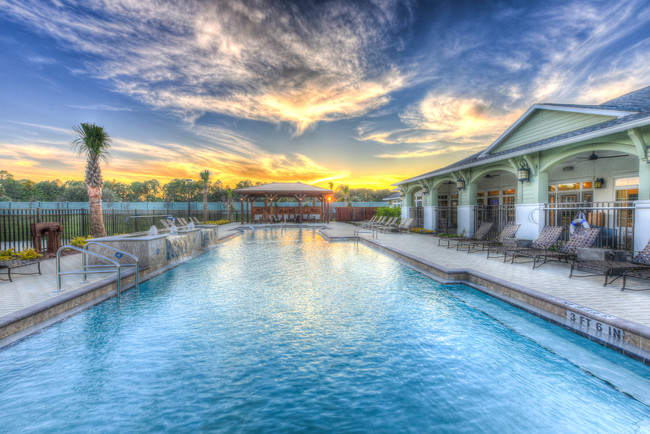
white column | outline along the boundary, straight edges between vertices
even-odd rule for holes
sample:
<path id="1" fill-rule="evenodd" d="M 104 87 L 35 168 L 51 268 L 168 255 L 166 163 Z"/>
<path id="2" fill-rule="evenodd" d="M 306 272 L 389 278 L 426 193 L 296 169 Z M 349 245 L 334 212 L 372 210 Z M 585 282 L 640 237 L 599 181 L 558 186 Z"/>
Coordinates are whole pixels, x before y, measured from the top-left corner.
<path id="1" fill-rule="evenodd" d="M 634 242 L 634 250 L 639 251 L 643 249 L 650 239 L 650 224 L 647 223 L 650 221 L 650 200 L 639 200 L 635 202 L 635 211 Z"/>
<path id="2" fill-rule="evenodd" d="M 469 237 L 473 235 L 474 227 L 474 205 L 459 205 L 458 208 L 457 222 L 458 224 L 458 234 L 464 234 L 465 237 Z"/>
<path id="3" fill-rule="evenodd" d="M 408 210 L 409 208 L 405 206 L 402 206 L 401 209 L 401 221 L 403 221 L 409 218 L 408 213 L 409 215 Z"/>
<path id="4" fill-rule="evenodd" d="M 543 203 L 536 203 L 532 204 L 515 204 L 516 209 L 515 222 L 520 225 L 515 238 L 522 239 L 527 239 L 536 240 L 545 224 L 544 205 Z"/>
<path id="5" fill-rule="evenodd" d="M 424 222 L 424 228 L 429 230 L 433 230 L 435 227 L 435 220 L 434 222 L 435 216 L 435 207 L 433 206 L 424 206 L 423 208 L 424 216 L 423 214 Z"/>

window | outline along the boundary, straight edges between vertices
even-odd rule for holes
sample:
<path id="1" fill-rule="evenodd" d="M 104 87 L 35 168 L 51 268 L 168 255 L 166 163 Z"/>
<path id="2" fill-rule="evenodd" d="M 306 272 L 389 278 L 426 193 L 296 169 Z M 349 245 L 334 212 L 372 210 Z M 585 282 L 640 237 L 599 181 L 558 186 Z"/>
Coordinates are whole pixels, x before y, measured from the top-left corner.
<path id="1" fill-rule="evenodd" d="M 615 187 L 639 186 L 639 177 L 628 177 L 626 178 L 621 178 L 615 179 Z"/>

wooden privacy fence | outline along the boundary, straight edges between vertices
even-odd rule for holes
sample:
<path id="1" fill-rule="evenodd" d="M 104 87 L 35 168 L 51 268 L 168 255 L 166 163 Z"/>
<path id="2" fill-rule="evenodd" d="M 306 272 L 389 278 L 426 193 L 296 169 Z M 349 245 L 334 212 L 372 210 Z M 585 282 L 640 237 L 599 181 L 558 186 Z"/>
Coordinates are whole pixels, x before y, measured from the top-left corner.
<path id="1" fill-rule="evenodd" d="M 363 221 L 371 219 L 374 215 L 378 207 L 336 207 L 336 221 Z"/>
<path id="2" fill-rule="evenodd" d="M 89 210 L 85 209 L 0 209 L 0 250 L 12 248 L 19 250 L 33 247 L 30 227 L 32 223 L 51 222 L 58 222 L 64 227 L 61 236 L 61 244 L 69 244 L 74 237 L 86 236 L 90 234 L 90 219 Z M 169 215 L 175 218 L 188 216 L 187 210 L 121 210 L 109 209 L 103 211 L 104 224 L 108 235 L 147 231 L 153 225 L 162 230 L 160 220 Z M 219 220 L 228 218 L 227 212 L 223 210 L 208 210 L 208 220 Z M 203 221 L 203 210 L 190 210 L 190 215 Z M 47 237 L 41 240 L 42 248 L 47 248 Z M 234 221 L 239 215 L 233 212 L 232 216 Z"/>

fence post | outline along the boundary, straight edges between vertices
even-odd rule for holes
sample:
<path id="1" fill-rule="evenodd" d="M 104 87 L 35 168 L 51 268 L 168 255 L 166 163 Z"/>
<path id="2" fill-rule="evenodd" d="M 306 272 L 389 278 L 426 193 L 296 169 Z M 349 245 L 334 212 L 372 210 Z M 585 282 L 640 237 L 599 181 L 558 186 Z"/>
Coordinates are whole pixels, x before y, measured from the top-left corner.
<path id="1" fill-rule="evenodd" d="M 139 231 L 138 226 L 138 209 L 135 209 L 135 232 L 137 232 Z"/>

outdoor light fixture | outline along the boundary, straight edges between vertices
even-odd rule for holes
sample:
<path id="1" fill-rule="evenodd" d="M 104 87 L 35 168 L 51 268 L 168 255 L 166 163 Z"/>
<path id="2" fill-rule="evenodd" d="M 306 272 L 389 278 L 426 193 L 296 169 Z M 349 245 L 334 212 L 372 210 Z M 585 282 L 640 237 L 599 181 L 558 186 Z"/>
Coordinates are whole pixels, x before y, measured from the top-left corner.
<path id="1" fill-rule="evenodd" d="M 517 177 L 519 181 L 523 183 L 529 181 L 530 177 L 530 171 L 525 161 L 521 161 L 520 167 L 517 172 Z"/>
<path id="2" fill-rule="evenodd" d="M 594 188 L 598 189 L 603 188 L 604 180 L 603 178 L 596 178 L 594 182 Z"/>
<path id="3" fill-rule="evenodd" d="M 401 191 L 400 189 L 400 197 L 402 197 L 402 199 L 405 195 L 404 191 Z"/>
<path id="4" fill-rule="evenodd" d="M 428 186 L 424 186 L 423 189 L 423 194 L 429 194 L 429 188 Z"/>
<path id="5" fill-rule="evenodd" d="M 464 190 L 465 188 L 465 182 L 464 180 L 459 178 L 458 180 L 457 178 L 456 185 L 458 190 Z"/>

